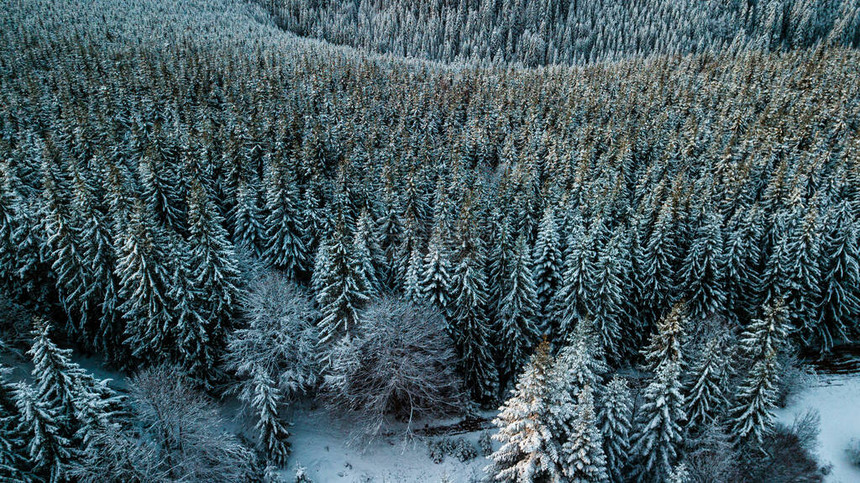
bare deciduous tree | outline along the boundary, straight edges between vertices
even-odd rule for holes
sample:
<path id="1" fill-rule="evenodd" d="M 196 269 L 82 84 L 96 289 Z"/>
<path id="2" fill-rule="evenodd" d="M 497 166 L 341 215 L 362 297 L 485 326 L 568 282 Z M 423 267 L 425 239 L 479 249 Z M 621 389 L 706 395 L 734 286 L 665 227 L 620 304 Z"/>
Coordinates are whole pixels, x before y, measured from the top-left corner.
<path id="1" fill-rule="evenodd" d="M 378 435 L 390 417 L 406 423 L 403 436 L 408 437 L 417 418 L 454 412 L 461 407 L 461 383 L 454 371 L 456 361 L 451 342 L 443 329 L 443 320 L 437 312 L 389 297 L 374 303 L 361 314 L 357 335 L 341 339 L 332 346 L 328 355 L 332 365 L 322 384 L 321 397 L 325 404 L 332 412 L 353 414 L 362 424 L 362 437 L 372 438 Z"/>

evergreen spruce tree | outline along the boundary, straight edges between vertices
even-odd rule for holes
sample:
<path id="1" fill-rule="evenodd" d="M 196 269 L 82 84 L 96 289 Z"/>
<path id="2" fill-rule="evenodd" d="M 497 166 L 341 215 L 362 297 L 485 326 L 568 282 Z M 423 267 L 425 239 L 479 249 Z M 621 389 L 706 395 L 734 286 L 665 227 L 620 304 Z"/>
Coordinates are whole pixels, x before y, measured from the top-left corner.
<path id="1" fill-rule="evenodd" d="M 290 434 L 279 418 L 278 409 L 281 397 L 273 382 L 265 370 L 257 370 L 253 382 L 255 390 L 252 405 L 257 414 L 258 420 L 256 427 L 259 432 L 260 443 L 265 453 L 269 463 L 282 467 L 286 463 L 290 450 L 288 439 Z"/>
<path id="2" fill-rule="evenodd" d="M 626 474 L 625 469 L 630 457 L 630 443 L 632 420 L 633 401 L 626 381 L 616 375 L 609 382 L 603 392 L 601 399 L 599 415 L 599 427 L 603 437 L 604 450 L 608 475 L 610 480 L 616 483 L 624 482 Z"/>
<path id="3" fill-rule="evenodd" d="M 604 482 L 608 480 L 607 462 L 603 447 L 603 436 L 597 425 L 597 418 L 591 386 L 585 385 L 579 393 L 572 426 L 573 430 L 562 449 L 562 461 L 563 473 L 570 482 L 584 483 L 589 482 Z"/>
<path id="4" fill-rule="evenodd" d="M 21 422 L 15 398 L 15 386 L 9 382 L 7 375 L 12 370 L 0 364 L 0 474 L 12 481 L 28 482 L 35 479 L 29 471 L 29 463 L 26 453 L 26 444 L 25 435 L 19 431 Z"/>
<path id="5" fill-rule="evenodd" d="M 382 290 L 382 277 L 384 277 L 382 263 L 383 256 L 372 217 L 370 215 L 368 210 L 363 210 L 358 220 L 354 236 L 353 247 L 353 253 L 358 263 L 358 267 L 361 273 L 360 277 L 366 279 L 370 295 L 378 293 Z"/>
<path id="6" fill-rule="evenodd" d="M 76 397 L 79 391 L 76 385 L 75 376 L 81 370 L 70 361 L 71 350 L 58 348 L 50 338 L 51 326 L 43 320 L 36 320 L 33 334 L 34 340 L 32 347 L 28 352 L 32 359 L 34 365 L 32 372 L 36 386 L 36 397 L 41 404 L 52 412 L 55 423 L 62 436 L 69 438 L 75 433 L 78 425 L 77 416 Z"/>
<path id="7" fill-rule="evenodd" d="M 180 233 L 184 233 L 184 197 L 180 195 L 181 180 L 176 170 L 178 160 L 173 159 L 174 153 L 164 154 L 147 150 L 142 156 L 138 165 L 139 177 L 143 191 L 140 198 L 146 200 L 148 212 L 153 214 L 162 227 Z"/>
<path id="8" fill-rule="evenodd" d="M 495 481 L 522 482 L 557 481 L 562 477 L 559 461 L 561 450 L 555 439 L 551 429 L 544 420 L 546 412 L 547 380 L 551 362 L 548 343 L 542 343 L 525 368 L 511 397 L 507 400 L 493 422 L 500 430 L 493 438 L 501 443 L 501 447 L 489 457 L 494 463 L 486 469 Z"/>
<path id="9" fill-rule="evenodd" d="M 640 278 L 644 279 L 643 294 L 644 298 L 657 316 L 670 307 L 676 299 L 674 275 L 679 250 L 675 238 L 673 214 L 673 208 L 668 200 L 663 203 L 649 237 L 644 247 Z"/>
<path id="10" fill-rule="evenodd" d="M 637 422 L 631 452 L 637 459 L 636 473 L 641 481 L 661 481 L 666 480 L 681 456 L 683 440 L 682 423 L 685 417 L 684 412 L 685 401 L 681 390 L 680 375 L 680 366 L 677 360 L 668 359 L 657 367 L 656 374 L 644 391 L 643 396 L 643 404 L 638 413 Z"/>
<path id="11" fill-rule="evenodd" d="M 536 285 L 537 304 L 539 308 L 540 320 L 539 328 L 545 335 L 552 329 L 552 300 L 561 283 L 561 272 L 563 260 L 561 255 L 558 229 L 555 220 L 555 214 L 551 206 L 548 206 L 545 211 L 541 220 L 533 256 L 534 267 L 533 271 Z"/>
<path id="12" fill-rule="evenodd" d="M 360 269 L 360 261 L 356 260 L 353 254 L 353 243 L 348 234 L 344 214 L 340 211 L 330 240 L 323 259 L 324 264 L 318 279 L 317 301 L 322 317 L 319 323 L 321 344 L 333 343 L 337 338 L 353 331 L 358 319 L 357 312 L 368 299 L 369 286 Z"/>
<path id="13" fill-rule="evenodd" d="M 118 240 L 119 244 L 116 249 L 118 256 L 115 273 L 119 283 L 118 295 L 121 302 L 118 308 L 125 322 L 125 343 L 135 358 L 156 361 L 172 353 L 172 325 L 171 300 L 167 297 L 171 285 L 170 276 L 171 272 L 163 246 L 163 236 L 152 222 L 142 203 L 136 200 L 128 221 L 128 225 Z"/>
<path id="14" fill-rule="evenodd" d="M 680 369 L 684 367 L 682 348 L 685 336 L 686 314 L 687 309 L 683 302 L 675 305 L 667 315 L 658 321 L 656 330 L 651 336 L 649 344 L 643 352 L 646 360 L 646 370 L 657 372 L 658 367 L 670 361 L 676 362 Z"/>
<path id="15" fill-rule="evenodd" d="M 503 300 L 508 292 L 508 286 L 511 279 L 509 271 L 514 254 L 514 241 L 511 234 L 509 221 L 499 211 L 495 211 L 489 221 L 491 225 L 488 231 L 490 237 L 488 241 L 489 253 L 487 268 L 488 292 L 488 314 L 491 321 L 498 327 L 501 309 Z"/>
<path id="16" fill-rule="evenodd" d="M 475 400 L 485 402 L 493 400 L 497 393 L 497 376 L 491 349 L 491 335 L 486 315 L 487 295 L 485 277 L 485 266 L 484 255 L 480 238 L 465 238 L 459 252 L 460 261 L 456 266 L 452 280 L 452 293 L 454 297 L 452 315 L 449 325 L 449 332 L 457 350 L 465 385 Z"/>
<path id="17" fill-rule="evenodd" d="M 683 282 L 682 291 L 688 295 L 688 305 L 691 317 L 695 320 L 701 320 L 710 315 L 722 314 L 726 306 L 725 279 L 725 269 L 726 265 L 721 217 L 718 213 L 710 211 L 703 215 L 694 235 L 691 245 L 684 260 L 681 270 L 680 277 Z"/>
<path id="18" fill-rule="evenodd" d="M 762 317 L 754 320 L 746 329 L 740 339 L 742 353 L 750 365 L 750 369 L 739 386 L 734 406 L 731 412 L 731 428 L 736 444 L 742 446 L 747 445 L 760 446 L 766 432 L 770 430 L 773 424 L 773 410 L 776 406 L 777 394 L 777 385 L 782 368 L 778 358 L 787 334 L 785 305 L 778 298 L 773 304 L 766 306 Z"/>
<path id="19" fill-rule="evenodd" d="M 728 389 L 728 381 L 731 374 L 731 358 L 725 336 L 716 336 L 705 342 L 703 347 L 691 367 L 689 385 L 686 391 L 687 406 L 686 410 L 688 430 L 695 433 L 708 427 L 724 417 L 728 408 L 729 400 Z"/>
<path id="20" fill-rule="evenodd" d="M 258 257 L 263 257 L 266 243 L 265 220 L 262 210 L 259 189 L 252 180 L 240 180 L 236 195 L 236 203 L 231 210 L 229 218 L 235 245 L 244 248 Z"/>
<path id="21" fill-rule="evenodd" d="M 448 318 L 447 310 L 451 307 L 451 296 L 450 292 L 451 276 L 451 262 L 446 240 L 441 225 L 436 225 L 428 246 L 428 251 L 424 258 L 423 268 L 421 274 L 421 291 L 427 301 L 442 312 Z"/>
<path id="22" fill-rule="evenodd" d="M 860 332 L 856 327 L 852 330 L 850 321 L 860 316 L 860 242 L 858 244 L 857 223 L 852 216 L 849 202 L 841 201 L 832 208 L 822 250 L 823 284 L 823 296 L 822 319 L 817 327 L 816 339 L 824 351 L 831 348 L 835 340 L 846 339 Z"/>
<path id="23" fill-rule="evenodd" d="M 15 397 L 17 409 L 21 417 L 18 429 L 19 434 L 26 435 L 27 442 L 26 453 L 35 473 L 51 483 L 63 481 L 66 469 L 74 457 L 71 440 L 63 435 L 57 423 L 57 414 L 41 401 L 31 386 L 26 383 L 22 382 L 16 385 Z"/>
<path id="24" fill-rule="evenodd" d="M 578 320 L 582 319 L 587 314 L 586 301 L 590 299 L 591 290 L 593 286 L 592 279 L 594 275 L 593 264 L 593 251 L 588 234 L 585 230 L 581 217 L 575 216 L 570 223 L 570 231 L 567 238 L 567 250 L 564 256 L 564 261 L 562 281 L 553 304 L 553 312 L 557 325 L 558 333 L 562 336 L 572 329 Z"/>
<path id="25" fill-rule="evenodd" d="M 781 261 L 787 264 L 788 277 L 784 293 L 790 324 L 799 330 L 800 337 L 807 346 L 813 346 L 819 334 L 820 312 L 819 308 L 822 300 L 822 273 L 819 264 L 822 239 L 820 222 L 817 209 L 813 207 L 805 215 L 801 223 L 797 224 L 791 236 L 786 258 Z M 799 211 L 791 211 L 796 216 L 800 216 Z"/>
<path id="26" fill-rule="evenodd" d="M 417 305 L 423 304 L 425 301 L 420 282 L 421 270 L 423 263 L 423 259 L 417 247 L 414 247 L 410 253 L 408 258 L 408 262 L 405 274 L 404 285 L 404 295 L 407 300 Z"/>
<path id="27" fill-rule="evenodd" d="M 86 291 L 93 283 L 91 270 L 83 257 L 83 249 L 81 245 L 80 226 L 68 202 L 67 193 L 62 193 L 63 185 L 58 179 L 59 175 L 50 167 L 46 167 L 43 181 L 45 204 L 47 212 L 46 226 L 48 234 L 47 241 L 51 251 L 52 270 L 55 275 L 61 301 L 68 317 L 68 326 L 71 332 L 77 334 L 81 341 L 91 341 L 94 334 L 88 333 L 86 319 L 89 309 L 88 305 L 90 301 L 86 296 Z"/>
<path id="28" fill-rule="evenodd" d="M 758 205 L 745 209 L 738 209 L 730 222 L 726 238 L 725 256 L 726 260 L 726 291 L 727 305 L 734 313 L 736 317 L 746 321 L 750 319 L 761 301 L 759 300 L 762 287 L 762 275 L 758 271 L 762 254 L 762 249 L 759 242 L 763 237 L 757 220 L 762 218 Z"/>
<path id="29" fill-rule="evenodd" d="M 585 306 L 599 337 L 599 342 L 607 354 L 612 358 L 619 359 L 622 353 L 621 340 L 621 322 L 625 314 L 623 285 L 624 269 L 622 265 L 624 260 L 620 253 L 618 237 L 613 237 L 600 252 L 594 268 L 592 294 L 585 302 Z"/>
<path id="30" fill-rule="evenodd" d="M 199 377 L 211 370 L 216 354 L 223 346 L 238 304 L 240 276 L 234 249 L 222 224 L 222 220 L 214 204 L 199 181 L 193 179 L 190 183 L 188 206 L 188 226 L 189 238 L 188 267 L 189 291 L 195 294 L 194 308 L 188 306 L 192 330 L 201 332 L 197 339 L 205 335 L 206 343 L 194 344 L 197 348 L 187 353 L 194 362 L 195 372 Z M 176 296 L 183 297 L 181 293 L 174 293 L 174 301 Z M 175 286 L 183 284 L 178 280 Z M 197 312 L 193 316 L 190 311 Z"/>
<path id="31" fill-rule="evenodd" d="M 73 208 L 81 215 L 81 257 L 90 274 L 90 279 L 80 296 L 86 300 L 86 319 L 81 321 L 81 325 L 89 328 L 84 332 L 93 334 L 92 345 L 98 348 L 112 361 L 120 361 L 122 352 L 122 328 L 121 317 L 116 309 L 117 305 L 117 281 L 113 271 L 116 263 L 113 242 L 113 236 L 107 215 L 97 200 L 95 189 L 81 172 L 75 176 Z"/>
<path id="32" fill-rule="evenodd" d="M 265 250 L 263 254 L 264 260 L 270 265 L 284 271 L 291 278 L 299 277 L 307 268 L 307 258 L 306 245 L 302 238 L 304 228 L 301 213 L 300 197 L 290 170 L 285 165 L 285 161 L 279 158 L 270 162 L 265 181 L 267 190 L 265 207 L 267 214 L 265 221 Z"/>
<path id="33" fill-rule="evenodd" d="M 538 338 L 537 320 L 536 290 L 531 269 L 531 259 L 525 236 L 521 235 L 517 241 L 515 256 L 509 269 L 510 277 L 502 303 L 499 315 L 499 336 L 501 340 L 501 374 L 505 381 L 517 374 L 519 368 L 525 361 L 526 355 L 537 342 Z"/>

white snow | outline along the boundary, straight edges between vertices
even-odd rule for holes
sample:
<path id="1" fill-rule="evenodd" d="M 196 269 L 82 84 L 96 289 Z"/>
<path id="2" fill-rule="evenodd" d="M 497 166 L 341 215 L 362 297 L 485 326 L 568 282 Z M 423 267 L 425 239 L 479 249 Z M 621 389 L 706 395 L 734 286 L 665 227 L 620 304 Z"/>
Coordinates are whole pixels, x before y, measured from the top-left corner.
<path id="1" fill-rule="evenodd" d="M 468 462 L 462 463 L 452 456 L 446 456 L 441 464 L 436 464 L 430 459 L 427 444 L 428 438 L 416 438 L 411 442 L 404 445 L 402 438 L 395 436 L 378 438 L 365 449 L 353 447 L 347 444 L 350 436 L 350 428 L 338 420 L 334 420 L 323 411 L 298 410 L 291 415 L 294 425 L 290 427 L 292 450 L 288 467 L 282 474 L 286 477 L 294 477 L 297 467 L 304 467 L 307 475 L 315 482 L 371 482 L 375 483 L 402 482 L 429 482 L 438 483 L 442 481 L 461 482 L 481 481 L 485 475 L 483 469 L 491 461 L 480 455 Z M 453 439 L 464 438 L 478 448 L 477 442 L 480 432 L 449 436 Z M 432 424 L 445 424 L 456 421 L 433 421 Z"/>
<path id="2" fill-rule="evenodd" d="M 832 470 L 825 481 L 829 483 L 853 483 L 860 482 L 860 467 L 851 464 L 845 451 L 851 438 L 860 438 L 860 373 L 851 375 L 829 375 L 813 378 L 810 385 L 792 396 L 787 407 L 777 411 L 777 417 L 782 423 L 790 425 L 796 416 L 808 409 L 816 409 L 820 414 L 821 422 L 818 451 L 819 461 L 823 464 L 832 464 Z"/>

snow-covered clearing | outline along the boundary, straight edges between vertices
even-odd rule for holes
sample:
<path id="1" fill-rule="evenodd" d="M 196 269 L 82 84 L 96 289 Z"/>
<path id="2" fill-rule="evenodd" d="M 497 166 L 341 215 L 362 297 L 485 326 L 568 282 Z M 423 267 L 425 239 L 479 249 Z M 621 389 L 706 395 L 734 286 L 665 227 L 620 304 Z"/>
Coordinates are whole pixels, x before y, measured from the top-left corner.
<path id="1" fill-rule="evenodd" d="M 430 459 L 427 441 L 437 440 L 443 437 L 423 438 L 417 437 L 405 445 L 401 436 L 381 437 L 374 441 L 365 449 L 349 446 L 350 428 L 321 411 L 298 410 L 292 416 L 294 424 L 290 429 L 292 449 L 289 467 L 283 474 L 293 476 L 298 466 L 304 467 L 309 477 L 315 482 L 371 482 L 375 483 L 410 482 L 429 482 L 438 483 L 442 481 L 463 482 L 480 481 L 484 476 L 483 468 L 490 463 L 488 459 L 480 455 L 468 462 L 461 462 L 453 456 L 447 456 L 438 465 Z M 477 451 L 480 431 L 468 433 L 448 436 L 454 440 L 462 438 L 472 444 Z M 448 424 L 457 421 L 434 421 L 433 424 Z"/>
<path id="2" fill-rule="evenodd" d="M 825 480 L 829 483 L 849 483 L 860 482 L 860 467 L 854 466 L 849 462 L 845 449 L 852 438 L 860 438 L 860 373 L 849 375 L 822 375 L 812 379 L 810 385 L 790 397 L 788 407 L 777 411 L 777 416 L 782 423 L 790 425 L 796 416 L 809 409 L 816 409 L 820 414 L 821 422 L 818 451 L 819 461 L 823 464 L 832 464 L 832 470 Z"/>

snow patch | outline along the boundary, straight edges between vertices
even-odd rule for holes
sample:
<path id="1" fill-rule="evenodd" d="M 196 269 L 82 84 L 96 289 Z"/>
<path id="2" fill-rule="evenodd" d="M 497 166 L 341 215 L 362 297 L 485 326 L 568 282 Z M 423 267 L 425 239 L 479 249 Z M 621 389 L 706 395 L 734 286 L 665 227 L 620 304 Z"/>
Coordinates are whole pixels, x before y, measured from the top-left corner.
<path id="1" fill-rule="evenodd" d="M 860 438 L 860 374 L 821 376 L 814 379 L 811 384 L 791 397 L 786 408 L 776 410 L 777 419 L 784 424 L 790 425 L 796 416 L 809 409 L 818 410 L 821 418 L 821 429 L 817 454 L 820 462 L 825 465 L 832 464 L 832 471 L 824 480 L 829 483 L 847 483 L 860 482 L 860 467 L 851 464 L 846 449 L 852 438 Z"/>

